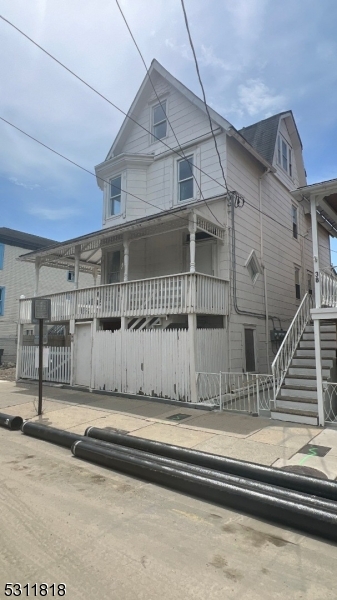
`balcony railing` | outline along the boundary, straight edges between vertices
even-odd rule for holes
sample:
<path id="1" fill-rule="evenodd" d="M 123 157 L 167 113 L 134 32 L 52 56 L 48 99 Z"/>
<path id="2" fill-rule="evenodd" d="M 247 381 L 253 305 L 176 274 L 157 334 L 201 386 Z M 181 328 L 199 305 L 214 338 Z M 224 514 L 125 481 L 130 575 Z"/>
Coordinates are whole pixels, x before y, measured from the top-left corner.
<path id="1" fill-rule="evenodd" d="M 216 314 L 224 315 L 228 314 L 228 282 L 208 275 L 187 273 L 182 274 L 97 286 L 43 296 L 51 299 L 51 322 L 63 322 L 72 319 L 85 319 L 119 317 L 136 317 L 156 315 L 196 313 L 201 314 Z M 20 304 L 20 323 L 31 323 L 31 299 L 21 299 Z"/>
<path id="2" fill-rule="evenodd" d="M 321 306 L 324 307 L 331 307 L 333 308 L 337 307 L 337 278 L 331 274 L 321 271 L 320 274 Z"/>

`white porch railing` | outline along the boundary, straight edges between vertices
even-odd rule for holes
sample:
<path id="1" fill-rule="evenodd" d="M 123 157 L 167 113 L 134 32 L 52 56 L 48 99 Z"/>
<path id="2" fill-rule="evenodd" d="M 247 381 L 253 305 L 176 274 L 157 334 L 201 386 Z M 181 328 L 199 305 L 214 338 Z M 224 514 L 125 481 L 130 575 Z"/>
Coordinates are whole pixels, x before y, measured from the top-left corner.
<path id="1" fill-rule="evenodd" d="M 321 304 L 322 307 L 337 307 L 337 278 L 332 275 L 325 272 L 321 270 L 320 275 Z"/>
<path id="2" fill-rule="evenodd" d="M 133 317 L 157 315 L 194 313 L 205 314 L 217 314 L 224 315 L 228 314 L 228 282 L 208 275 L 187 273 L 99 286 L 44 296 L 51 299 L 51 322 L 58 322 L 67 321 L 71 319 L 85 319 L 115 317 Z M 20 303 L 20 323 L 31 323 L 31 299 L 22 299 Z"/>
<path id="3" fill-rule="evenodd" d="M 307 292 L 303 298 L 283 341 L 272 364 L 272 372 L 274 380 L 274 398 L 276 399 L 279 390 L 282 384 L 297 346 L 310 317 L 310 309 L 312 301 L 311 295 Z"/>
<path id="4" fill-rule="evenodd" d="M 273 399 L 273 376 L 269 374 L 240 373 L 230 372 L 211 373 L 199 372 L 197 375 L 197 393 L 199 402 L 217 407 L 221 410 L 239 412 L 243 412 L 251 414 L 259 414 L 263 411 L 270 412 Z"/>

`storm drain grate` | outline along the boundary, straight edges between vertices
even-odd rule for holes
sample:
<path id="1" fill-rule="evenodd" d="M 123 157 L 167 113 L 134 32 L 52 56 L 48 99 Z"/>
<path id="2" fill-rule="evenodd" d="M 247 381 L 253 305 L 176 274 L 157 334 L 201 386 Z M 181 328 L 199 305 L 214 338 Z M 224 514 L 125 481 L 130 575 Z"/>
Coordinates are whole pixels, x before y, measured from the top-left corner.
<path id="1" fill-rule="evenodd" d="M 191 416 L 192 415 L 182 413 L 178 413 L 165 418 L 168 420 L 177 421 L 179 421 L 185 419 Z"/>

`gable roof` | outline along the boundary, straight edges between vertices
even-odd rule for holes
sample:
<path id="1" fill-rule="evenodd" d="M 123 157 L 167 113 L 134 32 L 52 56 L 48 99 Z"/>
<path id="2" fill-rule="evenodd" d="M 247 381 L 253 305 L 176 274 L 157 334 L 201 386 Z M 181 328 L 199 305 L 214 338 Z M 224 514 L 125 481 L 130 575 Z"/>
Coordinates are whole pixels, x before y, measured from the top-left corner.
<path id="1" fill-rule="evenodd" d="M 4 227 L 0 227 L 0 243 L 8 245 L 14 246 L 31 250 L 37 250 L 52 244 L 58 243 L 54 240 L 49 239 Z"/>
<path id="2" fill-rule="evenodd" d="M 112 156 L 116 147 L 127 135 L 130 129 L 135 123 L 128 117 L 131 116 L 136 120 L 137 106 L 141 100 L 144 94 L 145 94 L 153 90 L 150 79 L 155 72 L 162 76 L 170 85 L 177 89 L 180 93 L 186 97 L 203 112 L 207 114 L 204 102 L 183 84 L 172 75 L 155 59 L 153 59 L 146 75 L 125 118 L 117 135 L 107 155 L 106 160 Z M 231 126 L 229 122 L 208 105 L 208 109 L 212 120 L 222 128 L 227 131 Z"/>
<path id="3" fill-rule="evenodd" d="M 244 128 L 240 129 L 239 132 L 253 147 L 261 156 L 271 164 L 272 164 L 273 160 L 279 123 L 281 116 L 288 114 L 292 111 L 286 111 L 275 115 Z"/>

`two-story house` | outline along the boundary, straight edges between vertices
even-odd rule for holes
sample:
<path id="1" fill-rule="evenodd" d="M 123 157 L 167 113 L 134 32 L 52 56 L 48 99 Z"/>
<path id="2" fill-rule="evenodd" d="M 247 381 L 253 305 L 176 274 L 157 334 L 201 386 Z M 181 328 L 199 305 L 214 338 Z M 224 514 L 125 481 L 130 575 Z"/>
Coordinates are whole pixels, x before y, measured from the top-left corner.
<path id="1" fill-rule="evenodd" d="M 103 195 L 103 221 L 101 230 L 23 256 L 22 261 L 74 269 L 78 290 L 52 295 L 52 323 L 68 323 L 72 336 L 70 384 L 122 393 L 144 394 L 196 402 L 211 397 L 219 399 L 219 393 L 203 389 L 203 373 L 269 373 L 281 341 L 305 295 L 313 291 L 313 270 L 310 211 L 292 191 L 306 184 L 301 142 L 292 112 L 286 111 L 238 131 L 223 117 L 209 107 L 212 128 L 203 102 L 154 60 L 117 135 L 104 161 L 96 167 L 97 182 Z M 321 268 L 330 266 L 329 225 L 322 219 L 317 232 Z M 101 276 L 101 284 L 81 290 L 81 271 Z M 30 299 L 20 301 L 20 321 L 22 329 L 30 319 Z"/>

